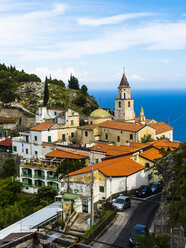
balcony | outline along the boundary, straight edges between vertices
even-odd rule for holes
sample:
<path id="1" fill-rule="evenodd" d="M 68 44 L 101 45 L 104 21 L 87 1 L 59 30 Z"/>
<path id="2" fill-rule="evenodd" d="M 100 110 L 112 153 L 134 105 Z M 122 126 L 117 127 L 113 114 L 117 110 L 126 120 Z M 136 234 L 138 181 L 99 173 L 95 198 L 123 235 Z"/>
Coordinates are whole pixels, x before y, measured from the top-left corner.
<path id="1" fill-rule="evenodd" d="M 34 178 L 43 179 L 45 179 L 45 176 L 44 175 L 40 175 L 36 174 L 35 173 Z"/>
<path id="2" fill-rule="evenodd" d="M 47 176 L 47 180 L 56 181 L 58 181 L 58 177 L 56 176 Z"/>
<path id="3" fill-rule="evenodd" d="M 28 173 L 25 173 L 21 174 L 21 177 L 32 177 L 32 174 Z"/>

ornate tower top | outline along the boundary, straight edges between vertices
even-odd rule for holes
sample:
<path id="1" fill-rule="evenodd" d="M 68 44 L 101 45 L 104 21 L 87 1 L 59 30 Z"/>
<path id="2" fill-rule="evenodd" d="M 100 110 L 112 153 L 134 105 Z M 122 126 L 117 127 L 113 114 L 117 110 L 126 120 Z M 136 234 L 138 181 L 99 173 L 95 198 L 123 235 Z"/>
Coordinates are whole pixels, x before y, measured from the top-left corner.
<path id="1" fill-rule="evenodd" d="M 144 116 L 144 112 L 143 107 L 141 107 L 140 114 L 142 116 Z"/>
<path id="2" fill-rule="evenodd" d="M 121 79 L 119 87 L 130 87 L 125 73 L 123 73 L 122 79 Z"/>

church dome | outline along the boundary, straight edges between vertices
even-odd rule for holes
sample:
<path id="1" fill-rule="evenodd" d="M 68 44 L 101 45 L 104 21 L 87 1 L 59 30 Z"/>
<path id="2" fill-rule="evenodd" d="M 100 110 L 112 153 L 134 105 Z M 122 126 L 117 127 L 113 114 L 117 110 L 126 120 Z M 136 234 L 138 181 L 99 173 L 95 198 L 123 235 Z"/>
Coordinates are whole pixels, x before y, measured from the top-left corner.
<path id="1" fill-rule="evenodd" d="M 110 117 L 110 114 L 106 111 L 102 109 L 98 109 L 94 111 L 90 114 L 90 117 L 97 118 L 105 118 Z"/>

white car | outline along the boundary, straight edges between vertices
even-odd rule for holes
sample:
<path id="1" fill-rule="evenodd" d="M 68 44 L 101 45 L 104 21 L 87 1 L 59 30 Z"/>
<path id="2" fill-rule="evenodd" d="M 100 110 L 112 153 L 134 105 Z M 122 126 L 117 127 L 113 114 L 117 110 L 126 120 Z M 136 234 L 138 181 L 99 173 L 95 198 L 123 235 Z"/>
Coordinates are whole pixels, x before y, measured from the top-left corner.
<path id="1" fill-rule="evenodd" d="M 131 205 L 131 201 L 129 197 L 125 196 L 120 196 L 111 204 L 119 211 L 123 211 L 125 209 L 130 207 Z"/>

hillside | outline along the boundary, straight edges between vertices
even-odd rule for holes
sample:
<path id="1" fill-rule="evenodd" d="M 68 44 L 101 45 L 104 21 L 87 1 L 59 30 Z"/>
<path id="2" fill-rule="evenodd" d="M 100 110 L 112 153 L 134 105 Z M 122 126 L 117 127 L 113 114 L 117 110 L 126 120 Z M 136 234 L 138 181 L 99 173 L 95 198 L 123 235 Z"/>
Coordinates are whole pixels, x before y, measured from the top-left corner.
<path id="1" fill-rule="evenodd" d="M 180 146 L 180 148 L 170 153 L 166 156 L 159 160 L 156 164 L 157 170 L 158 168 L 158 173 L 162 175 L 165 186 L 163 191 L 162 200 L 159 211 L 159 215 L 162 223 L 167 223 L 171 224 L 172 204 L 170 200 L 164 199 L 167 197 L 175 197 L 181 199 L 178 201 L 174 201 L 173 213 L 174 225 L 178 226 L 182 225 L 185 230 L 186 228 L 186 207 L 185 209 L 186 201 L 186 142 Z"/>
<path id="2" fill-rule="evenodd" d="M 19 71 L 13 66 L 8 67 L 3 64 L 0 64 L 0 86 L 1 90 L 0 99 L 2 103 L 10 103 L 19 105 L 20 104 L 26 109 L 27 109 L 33 113 L 35 113 L 39 106 L 42 106 L 43 104 L 44 84 L 38 76 L 34 74 L 29 74 L 23 71 Z M 63 108 L 70 107 L 78 112 L 83 115 L 88 115 L 94 110 L 98 108 L 98 105 L 95 99 L 78 87 L 76 90 L 67 88 L 62 80 L 52 79 L 46 79 L 48 83 L 49 95 L 49 100 L 47 104 L 48 107 L 54 107 Z M 74 76 L 70 76 L 75 78 L 78 83 L 79 84 L 78 80 Z"/>

